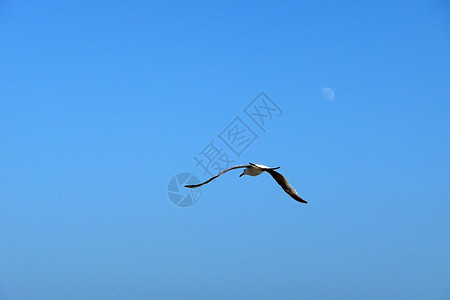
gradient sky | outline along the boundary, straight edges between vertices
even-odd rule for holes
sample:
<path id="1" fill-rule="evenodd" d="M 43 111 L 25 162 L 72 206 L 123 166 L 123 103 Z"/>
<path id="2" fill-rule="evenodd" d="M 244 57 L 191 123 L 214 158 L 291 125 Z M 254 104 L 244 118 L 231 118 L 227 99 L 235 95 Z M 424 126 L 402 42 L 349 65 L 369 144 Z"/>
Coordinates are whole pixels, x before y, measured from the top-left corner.
<path id="1" fill-rule="evenodd" d="M 196 299 L 201 298 L 246 299 L 448 299 L 450 295 L 450 160 L 449 123 L 450 110 L 450 7 L 447 1 L 375 1 L 360 3 L 353 1 L 246 1 L 210 2 L 158 1 L 18 1 L 0 1 L 0 299 Z M 235 163 L 255 162 L 278 167 L 309 205 L 298 204 L 282 191 L 268 174 L 239 178 L 240 170 L 233 171 L 204 187 L 199 202 L 188 208 L 177 207 L 168 199 L 167 184 L 176 173 L 190 172 L 202 180 L 207 178 L 193 160 L 210 141 L 219 141 L 218 134 L 239 115 L 260 137 L 239 156 L 232 157 Z M 264 133 L 247 119 L 243 109 L 263 90 L 284 112 L 269 123 Z M 321 93 L 324 86 L 333 89 L 336 97 L 331 101 Z"/>

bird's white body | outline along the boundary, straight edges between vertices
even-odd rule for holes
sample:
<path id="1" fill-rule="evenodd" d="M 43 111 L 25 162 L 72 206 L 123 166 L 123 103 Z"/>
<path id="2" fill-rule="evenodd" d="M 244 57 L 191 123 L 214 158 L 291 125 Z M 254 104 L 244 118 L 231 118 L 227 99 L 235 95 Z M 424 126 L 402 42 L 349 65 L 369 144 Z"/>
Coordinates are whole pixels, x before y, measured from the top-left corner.
<path id="1" fill-rule="evenodd" d="M 243 172 L 240 176 L 246 175 L 255 176 L 259 175 L 264 172 L 265 169 L 269 169 L 269 167 L 264 165 L 254 164 L 254 165 L 252 164 L 245 168 Z"/>

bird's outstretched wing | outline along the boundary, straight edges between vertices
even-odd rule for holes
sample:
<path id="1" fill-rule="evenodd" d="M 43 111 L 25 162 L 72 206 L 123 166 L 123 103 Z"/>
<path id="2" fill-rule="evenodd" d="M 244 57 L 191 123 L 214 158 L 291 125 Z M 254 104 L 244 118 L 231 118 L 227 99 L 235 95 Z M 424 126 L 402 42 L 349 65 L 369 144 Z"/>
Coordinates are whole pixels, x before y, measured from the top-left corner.
<path id="1" fill-rule="evenodd" d="M 199 187 L 203 185 L 208 183 L 221 175 L 231 170 L 241 168 L 245 168 L 250 166 L 248 165 L 237 165 L 224 170 L 202 183 L 194 185 L 185 185 L 185 187 L 190 188 L 194 188 Z"/>
<path id="2" fill-rule="evenodd" d="M 267 169 L 269 170 L 266 170 L 276 181 L 283 189 L 284 191 L 297 201 L 303 203 L 307 203 L 307 201 L 306 201 L 299 196 L 294 188 L 292 187 L 284 176 L 277 172 L 272 169 Z"/>

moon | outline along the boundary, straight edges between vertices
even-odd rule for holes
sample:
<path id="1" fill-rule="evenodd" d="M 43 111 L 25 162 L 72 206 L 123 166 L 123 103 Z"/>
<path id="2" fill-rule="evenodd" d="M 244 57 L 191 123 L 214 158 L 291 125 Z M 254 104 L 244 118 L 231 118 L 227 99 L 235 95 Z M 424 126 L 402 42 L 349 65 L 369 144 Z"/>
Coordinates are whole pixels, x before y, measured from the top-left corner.
<path id="1" fill-rule="evenodd" d="M 325 87 L 321 89 L 322 94 L 324 95 L 327 100 L 332 101 L 334 100 L 335 96 L 334 90 L 328 87 Z"/>

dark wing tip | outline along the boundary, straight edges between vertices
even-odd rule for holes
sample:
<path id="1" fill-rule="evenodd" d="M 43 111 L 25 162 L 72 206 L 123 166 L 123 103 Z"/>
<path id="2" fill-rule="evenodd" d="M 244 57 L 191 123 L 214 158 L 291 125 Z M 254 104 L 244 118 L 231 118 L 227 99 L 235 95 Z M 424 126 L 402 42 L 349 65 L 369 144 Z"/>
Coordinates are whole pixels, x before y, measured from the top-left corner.
<path id="1" fill-rule="evenodd" d="M 194 188 L 197 186 L 195 185 L 186 185 L 183 187 L 190 188 Z"/>
<path id="2" fill-rule="evenodd" d="M 308 202 L 306 201 L 297 194 L 292 193 L 288 193 L 293 199 L 301 203 L 307 204 Z"/>
<path id="3" fill-rule="evenodd" d="M 309 203 L 303 199 L 302 199 L 298 201 L 305 204 Z"/>

